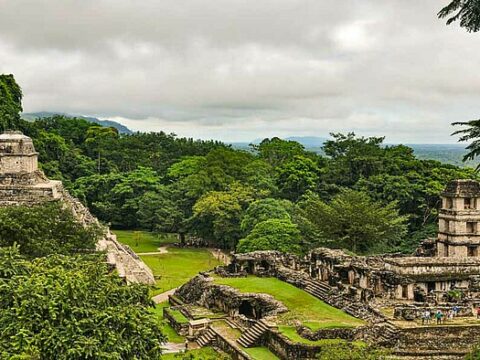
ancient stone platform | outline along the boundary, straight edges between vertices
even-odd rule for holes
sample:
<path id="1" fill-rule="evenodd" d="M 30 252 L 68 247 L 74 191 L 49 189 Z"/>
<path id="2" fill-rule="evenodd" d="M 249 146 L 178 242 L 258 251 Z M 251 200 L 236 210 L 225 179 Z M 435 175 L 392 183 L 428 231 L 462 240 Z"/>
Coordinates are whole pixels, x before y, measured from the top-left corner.
<path id="1" fill-rule="evenodd" d="M 35 150 L 32 139 L 17 131 L 8 131 L 0 135 L 0 206 L 31 205 L 54 201 L 61 201 L 72 211 L 77 219 L 86 226 L 94 224 L 100 225 L 98 221 L 80 201 L 69 194 L 64 188 L 60 181 L 49 180 L 38 167 L 38 154 Z M 125 278 L 128 283 L 139 283 L 154 284 L 155 280 L 152 272 L 129 247 L 118 242 L 115 236 L 106 227 L 102 227 L 104 231 L 104 235 L 97 245 L 97 250 L 106 252 L 108 262 L 115 267 L 121 277 Z"/>

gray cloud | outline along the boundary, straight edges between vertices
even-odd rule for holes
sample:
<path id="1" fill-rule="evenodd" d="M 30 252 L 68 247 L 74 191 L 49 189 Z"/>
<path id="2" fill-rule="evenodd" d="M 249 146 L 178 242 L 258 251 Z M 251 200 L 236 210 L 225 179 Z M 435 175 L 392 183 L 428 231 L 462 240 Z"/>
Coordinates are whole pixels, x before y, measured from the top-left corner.
<path id="1" fill-rule="evenodd" d="M 362 0 L 224 0 L 220 1 L 192 0 L 153 1 L 113 0 L 0 0 L 0 72 L 15 74 L 24 91 L 25 111 L 55 110 L 117 119 L 135 129 L 172 131 L 181 135 L 229 140 L 249 140 L 263 136 L 324 135 L 332 131 L 353 131 L 365 135 L 385 135 L 390 142 L 452 142 L 450 122 L 478 118 L 478 99 L 480 95 L 480 72 L 476 69 L 480 59 L 480 35 L 467 33 L 454 25 L 447 27 L 435 14 L 448 1 Z"/>

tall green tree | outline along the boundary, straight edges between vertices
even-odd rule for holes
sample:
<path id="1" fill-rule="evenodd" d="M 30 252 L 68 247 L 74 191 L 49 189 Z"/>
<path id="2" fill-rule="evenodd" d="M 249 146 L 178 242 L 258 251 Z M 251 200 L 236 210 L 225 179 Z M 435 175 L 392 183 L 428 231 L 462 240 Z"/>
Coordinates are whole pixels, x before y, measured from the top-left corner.
<path id="1" fill-rule="evenodd" d="M 343 134 L 342 133 L 331 134 L 333 139 L 329 140 L 324 143 L 323 150 L 330 160 L 328 164 L 328 170 L 326 176 L 328 181 L 338 185 L 352 187 L 361 177 L 365 178 L 380 173 L 384 167 L 385 153 L 385 149 L 381 147 L 384 137 L 371 137 L 367 138 L 361 137 L 356 137 L 354 133 Z"/>
<path id="2" fill-rule="evenodd" d="M 142 195 L 138 203 L 138 210 L 136 214 L 141 228 L 154 232 L 158 232 L 177 233 L 181 234 L 185 232 L 183 228 L 183 223 L 185 219 L 181 210 L 170 188 L 165 186 L 158 186 L 156 190 L 147 192 Z"/>
<path id="3" fill-rule="evenodd" d="M 289 220 L 277 219 L 270 219 L 256 224 L 252 231 L 244 238 L 239 241 L 236 251 L 242 253 L 263 250 L 274 250 L 286 253 L 300 253 L 302 249 L 300 245 L 301 237 L 298 227 Z"/>
<path id="4" fill-rule="evenodd" d="M 346 189 L 334 197 L 331 202 L 327 203 L 321 200 L 315 194 L 310 194 L 298 205 L 304 217 L 315 227 L 328 246 L 345 248 L 354 252 L 363 254 L 387 250 L 399 245 L 400 241 L 406 233 L 406 217 L 399 215 L 395 202 L 385 203 L 373 201 L 367 194 L 362 192 Z"/>
<path id="5" fill-rule="evenodd" d="M 147 286 L 135 284 L 127 286 L 117 274 L 111 272 L 102 255 L 61 256 L 55 255 L 27 261 L 21 257 L 15 248 L 0 248 L 0 329 L 0 358 L 5 359 L 111 360 L 132 359 L 158 359 L 161 354 L 161 346 L 166 340 L 159 323 L 149 310 L 152 304 Z M 2 271 L 2 264 L 9 264 L 12 271 Z"/>
<path id="6" fill-rule="evenodd" d="M 235 183 L 229 191 L 211 191 L 200 198 L 195 204 L 193 208 L 193 215 L 189 220 L 189 227 L 193 233 L 214 245 L 218 247 L 229 249 L 234 249 L 242 234 L 240 226 L 241 220 L 245 210 L 251 202 L 255 200 L 255 195 L 253 189 Z"/>
<path id="7" fill-rule="evenodd" d="M 264 139 L 260 144 L 256 145 L 251 145 L 252 149 L 258 152 L 260 158 L 264 160 L 274 167 L 279 165 L 286 161 L 292 160 L 296 156 L 300 155 L 304 155 L 305 151 L 304 147 L 300 143 L 293 141 L 283 140 L 277 137 L 269 139 Z"/>
<path id="8" fill-rule="evenodd" d="M 292 160 L 284 163 L 277 167 L 277 185 L 281 196 L 292 201 L 295 201 L 303 195 L 307 190 L 315 190 L 318 184 L 320 178 L 321 170 L 318 165 L 318 163 L 311 159 L 304 156 L 295 156 Z"/>
<path id="9" fill-rule="evenodd" d="M 14 77 L 11 73 L 10 75 L 0 74 L 0 132 L 9 129 L 16 129 L 20 120 L 20 114 L 22 111 L 22 92 L 20 86 L 16 82 Z"/>
<path id="10" fill-rule="evenodd" d="M 466 155 L 464 156 L 463 161 L 472 160 L 476 158 L 480 155 L 480 119 L 463 122 L 455 122 L 451 124 L 455 126 L 459 125 L 462 126 L 466 126 L 467 128 L 455 131 L 452 135 L 461 135 L 459 139 L 460 142 L 465 142 L 473 140 L 466 148 L 468 151 Z M 479 170 L 480 168 L 480 163 L 476 169 Z"/>
<path id="11" fill-rule="evenodd" d="M 20 248 L 21 253 L 31 258 L 45 256 L 51 254 L 70 254 L 78 252 L 93 251 L 97 242 L 100 233 L 100 229 L 94 226 L 86 228 L 76 220 L 72 212 L 58 203 L 47 204 L 34 206 L 17 206 L 0 208 L 0 246 L 10 246 L 17 244 Z"/>
<path id="12" fill-rule="evenodd" d="M 293 205 L 290 201 L 271 198 L 257 200 L 250 204 L 241 222 L 241 228 L 243 232 L 247 234 L 259 223 L 271 219 L 290 220 L 291 218 L 289 211 L 292 209 Z"/>

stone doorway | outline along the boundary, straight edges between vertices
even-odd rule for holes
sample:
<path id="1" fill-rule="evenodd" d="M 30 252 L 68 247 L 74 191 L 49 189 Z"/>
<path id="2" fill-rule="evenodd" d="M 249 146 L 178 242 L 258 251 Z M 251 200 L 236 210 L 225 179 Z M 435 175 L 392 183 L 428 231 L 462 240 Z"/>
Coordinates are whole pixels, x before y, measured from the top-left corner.
<path id="1" fill-rule="evenodd" d="M 250 302 L 246 300 L 243 300 L 240 305 L 239 308 L 239 314 L 240 314 L 252 319 L 256 319 L 255 309 L 254 308 Z"/>

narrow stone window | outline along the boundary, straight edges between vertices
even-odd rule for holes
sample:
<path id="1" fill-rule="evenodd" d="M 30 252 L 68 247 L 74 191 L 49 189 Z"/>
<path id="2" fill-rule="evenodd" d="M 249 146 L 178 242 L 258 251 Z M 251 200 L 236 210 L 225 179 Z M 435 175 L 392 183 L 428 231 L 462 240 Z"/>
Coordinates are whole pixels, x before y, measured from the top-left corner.
<path id="1" fill-rule="evenodd" d="M 465 198 L 464 201 L 464 209 L 471 209 L 473 204 L 472 199 L 470 198 Z"/>
<path id="2" fill-rule="evenodd" d="M 446 198 L 445 207 L 448 209 L 452 209 L 453 205 L 453 202 L 451 198 Z"/>
<path id="3" fill-rule="evenodd" d="M 469 246 L 468 249 L 468 257 L 477 257 L 478 255 L 478 247 L 474 246 Z"/>
<path id="4" fill-rule="evenodd" d="M 450 222 L 448 220 L 444 220 L 444 230 L 445 232 L 449 232 L 450 230 Z"/>
<path id="5" fill-rule="evenodd" d="M 402 298 L 408 298 L 408 285 L 403 285 L 402 288 Z"/>
<path id="6" fill-rule="evenodd" d="M 477 223 L 475 222 L 467 222 L 466 225 L 466 231 L 468 234 L 472 234 L 476 233 L 477 227 Z"/>

